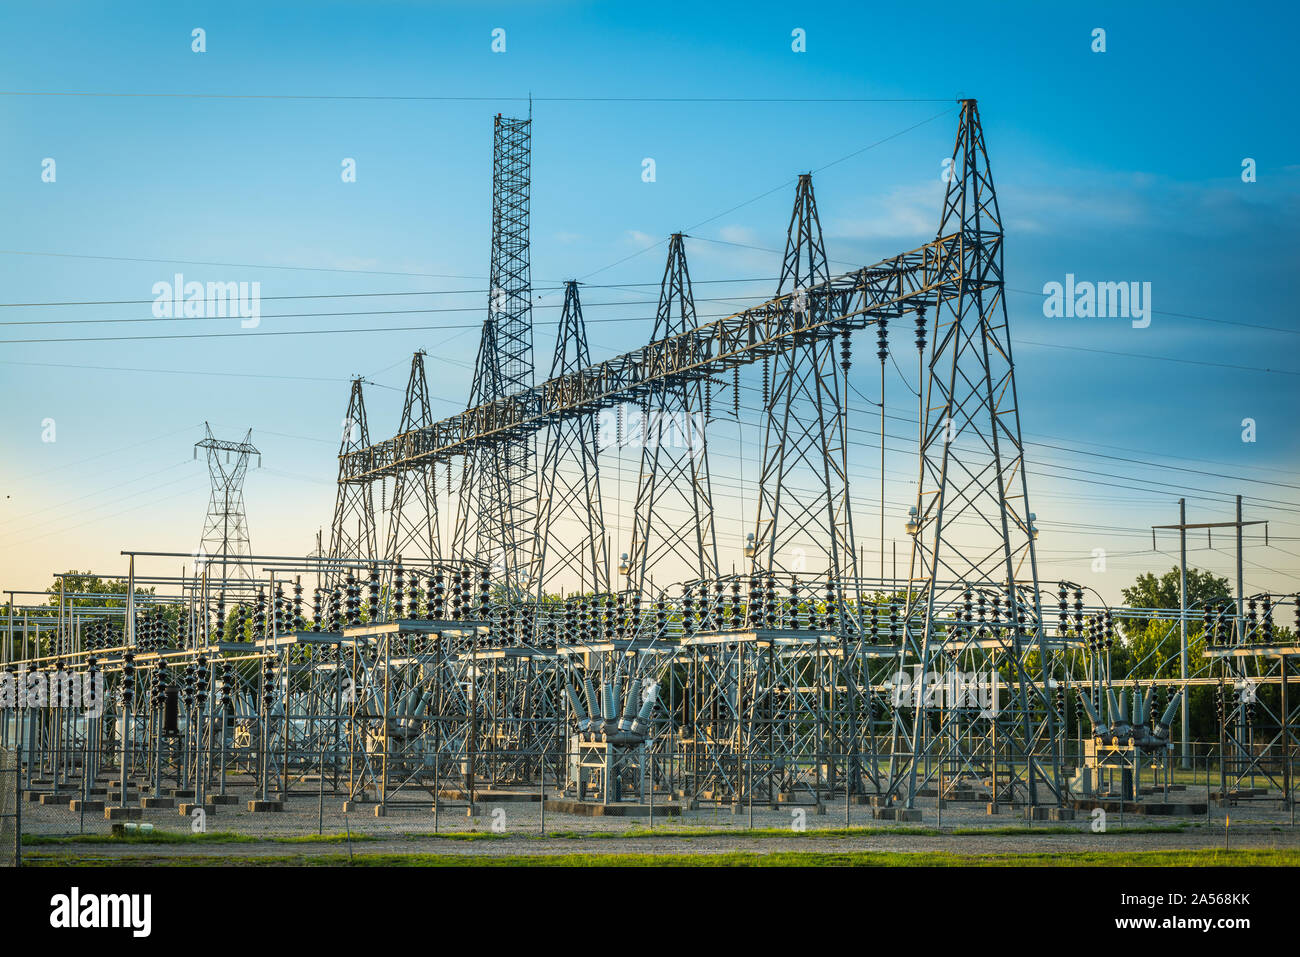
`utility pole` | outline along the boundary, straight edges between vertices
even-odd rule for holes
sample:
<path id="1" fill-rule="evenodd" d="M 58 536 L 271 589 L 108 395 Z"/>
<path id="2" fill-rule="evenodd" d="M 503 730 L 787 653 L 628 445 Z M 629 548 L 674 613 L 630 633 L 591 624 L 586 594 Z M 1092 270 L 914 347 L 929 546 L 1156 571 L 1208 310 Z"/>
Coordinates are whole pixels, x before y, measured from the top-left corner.
<path id="1" fill-rule="evenodd" d="M 886 456 L 885 447 L 885 416 L 886 404 L 885 381 L 885 364 L 888 357 L 888 345 L 887 318 L 881 316 L 877 324 L 877 352 L 881 367 L 880 386 L 880 465 L 881 469 L 880 484 L 879 558 L 881 586 L 883 591 L 885 564 L 884 544 L 885 540 L 885 494 L 886 490 L 885 477 Z M 846 377 L 846 407 L 847 403 L 847 375 Z"/>
<path id="2" fill-rule="evenodd" d="M 1185 498 L 1179 498 L 1179 523 L 1183 526 L 1180 530 L 1180 676 L 1182 683 L 1181 716 L 1181 746 L 1182 768 L 1190 768 L 1190 740 L 1189 696 L 1187 687 L 1188 671 L 1186 553 L 1186 515 Z"/>
<path id="3" fill-rule="evenodd" d="M 1267 521 L 1243 521 L 1242 497 L 1239 493 L 1236 497 L 1235 521 L 1211 523 L 1186 523 L 1185 499 L 1179 499 L 1179 524 L 1152 526 L 1153 551 L 1156 547 L 1155 532 L 1163 529 L 1178 530 L 1180 534 L 1180 676 L 1183 694 L 1181 706 L 1181 762 L 1184 769 L 1190 766 L 1190 737 L 1188 679 L 1186 532 L 1190 529 L 1207 529 L 1207 543 L 1211 543 L 1212 528 L 1235 528 L 1236 550 L 1236 610 L 1234 631 L 1238 642 L 1244 639 L 1244 584 L 1243 561 L 1243 530 L 1246 525 L 1265 525 L 1265 541 L 1267 545 Z"/>

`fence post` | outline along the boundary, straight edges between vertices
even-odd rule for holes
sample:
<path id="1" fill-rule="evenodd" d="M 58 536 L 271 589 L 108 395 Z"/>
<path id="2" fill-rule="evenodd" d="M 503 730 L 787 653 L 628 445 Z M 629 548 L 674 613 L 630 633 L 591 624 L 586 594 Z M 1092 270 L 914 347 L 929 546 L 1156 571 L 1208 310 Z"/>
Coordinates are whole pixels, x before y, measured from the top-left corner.
<path id="1" fill-rule="evenodd" d="M 0 820 L 13 819 L 13 838 L 11 847 L 7 846 L 0 848 L 0 860 L 6 859 L 12 850 L 14 867 L 21 867 L 22 847 L 22 830 L 21 811 L 23 792 L 21 785 L 22 747 L 21 738 L 18 737 L 12 749 L 0 750 Z M 8 806 L 12 803 L 12 811 Z"/>

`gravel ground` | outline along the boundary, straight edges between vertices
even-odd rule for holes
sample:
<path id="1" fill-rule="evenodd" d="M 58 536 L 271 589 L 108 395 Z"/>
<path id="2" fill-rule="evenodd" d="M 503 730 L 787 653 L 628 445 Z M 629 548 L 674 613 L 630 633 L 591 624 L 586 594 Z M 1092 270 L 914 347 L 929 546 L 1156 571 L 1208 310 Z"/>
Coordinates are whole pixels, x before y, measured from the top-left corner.
<path id="1" fill-rule="evenodd" d="M 432 803 L 390 808 L 386 817 L 374 817 L 372 805 L 344 815 L 340 797 L 327 795 L 320 833 L 361 835 L 376 838 L 352 843 L 357 854 L 428 853 L 464 855 L 508 855 L 823 851 L 944 852 L 970 854 L 1168 850 L 1223 847 L 1225 809 L 1212 807 L 1209 815 L 1165 817 L 1109 814 L 1106 832 L 1094 833 L 1088 812 L 1069 823 L 1028 822 L 1006 809 L 998 816 L 987 815 L 983 805 L 948 805 L 939 822 L 933 800 L 921 805 L 922 821 L 905 824 L 874 820 L 868 807 L 850 806 L 848 825 L 872 830 L 841 835 L 825 833 L 846 827 L 844 802 L 828 803 L 824 816 L 802 808 L 803 833 L 792 809 L 754 808 L 753 827 L 780 833 L 748 834 L 749 813 L 705 807 L 671 818 L 656 817 L 655 827 L 673 834 L 619 837 L 649 827 L 646 817 L 593 817 L 546 811 L 544 840 L 538 802 L 485 800 L 477 816 L 469 817 L 463 803 L 443 807 L 435 825 Z M 243 806 L 222 806 L 205 821 L 208 832 L 231 832 L 263 840 L 233 843 L 28 845 L 28 853 L 74 853 L 85 861 L 205 855 L 246 857 L 348 853 L 345 843 L 309 841 L 318 831 L 319 798 L 307 794 L 291 797 L 282 813 L 253 814 Z M 1300 848 L 1300 832 L 1276 802 L 1262 800 L 1228 809 L 1233 848 Z M 24 804 L 23 833 L 53 836 L 109 834 L 112 826 L 99 812 L 81 816 L 62 805 Z M 183 833 L 192 829 L 176 810 L 145 810 L 140 819 L 161 830 Z M 455 840 L 446 835 L 491 834 L 491 839 Z M 951 833 L 954 828 L 1002 832 L 981 834 Z M 941 834 L 906 833 L 939 826 Z M 267 839 L 289 837 L 305 839 L 292 843 Z"/>
<path id="2" fill-rule="evenodd" d="M 1073 851 L 1148 851 L 1222 848 L 1222 836 L 1203 832 L 1144 834 L 941 835 L 869 834 L 835 836 L 746 837 L 743 832 L 732 835 L 684 837 L 640 837 L 633 839 L 561 838 L 536 839 L 512 834 L 494 840 L 461 841 L 424 837 L 359 842 L 353 845 L 354 853 L 363 855 L 428 853 L 471 856 L 583 854 L 688 854 L 744 852 L 762 854 L 777 852 L 941 852 L 963 854 L 1067 853 Z M 346 846 L 338 843 L 293 843 L 262 842 L 231 844 L 127 845 L 90 845 L 32 848 L 36 853 L 77 851 L 85 861 L 148 857 L 158 859 L 204 855 L 248 857 L 347 854 Z M 1295 833 L 1262 832 L 1234 834 L 1234 849 L 1280 849 L 1300 846 Z"/>

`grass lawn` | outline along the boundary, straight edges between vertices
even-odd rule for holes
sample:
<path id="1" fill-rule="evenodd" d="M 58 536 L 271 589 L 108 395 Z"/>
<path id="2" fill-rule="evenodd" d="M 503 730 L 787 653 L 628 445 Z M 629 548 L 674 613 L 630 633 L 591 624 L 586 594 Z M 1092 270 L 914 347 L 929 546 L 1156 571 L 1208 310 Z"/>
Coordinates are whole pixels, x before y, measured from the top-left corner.
<path id="1" fill-rule="evenodd" d="M 1084 826 L 1001 826 L 981 828 L 871 827 L 827 828 L 796 831 L 790 828 L 746 828 L 684 827 L 679 825 L 657 828 L 633 827 L 620 831 L 549 831 L 545 839 L 578 840 L 616 840 L 620 839 L 741 837 L 746 838 L 820 838 L 829 839 L 871 836 L 966 836 L 1049 835 L 1082 833 Z M 148 832 L 131 831 L 120 834 L 45 835 L 23 834 L 24 847 L 69 845 L 178 844 L 278 843 L 283 844 L 340 844 L 381 841 L 421 841 L 425 840 L 478 841 L 505 839 L 508 835 L 487 831 L 411 832 L 388 835 L 332 833 L 323 835 L 255 836 L 228 831 L 195 833 L 156 829 Z M 1200 822 L 1182 822 L 1171 825 L 1140 825 L 1110 828 L 1109 833 L 1176 833 L 1191 827 L 1200 826 Z M 543 840 L 538 834 L 524 833 L 516 835 L 531 840 Z"/>
<path id="2" fill-rule="evenodd" d="M 684 854 L 555 854 L 521 855 L 383 854 L 279 855 L 275 856 L 207 855 L 177 856 L 162 858 L 148 856 L 96 859 L 81 852 L 34 852 L 24 855 L 24 866 L 96 866 L 105 865 L 190 866 L 546 866 L 552 867 L 727 866 L 878 866 L 939 867 L 962 866 L 1081 866 L 1085 867 L 1154 866 L 1185 867 L 1244 866 L 1300 866 L 1300 849 L 1235 850 L 1207 849 L 1168 851 L 1112 852 L 1079 851 L 1013 854 L 961 854 L 937 852 L 775 852 L 763 854 L 748 852 Z"/>

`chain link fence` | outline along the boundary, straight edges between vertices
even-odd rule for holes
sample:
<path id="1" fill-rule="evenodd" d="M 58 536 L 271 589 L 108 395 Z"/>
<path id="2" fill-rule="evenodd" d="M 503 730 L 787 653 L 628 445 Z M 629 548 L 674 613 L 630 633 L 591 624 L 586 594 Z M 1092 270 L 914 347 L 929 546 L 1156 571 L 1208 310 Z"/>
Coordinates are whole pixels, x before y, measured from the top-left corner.
<path id="1" fill-rule="evenodd" d="M 20 761 L 17 751 L 12 749 L 0 749 L 0 867 L 20 867 L 21 855 L 21 842 Z"/>

